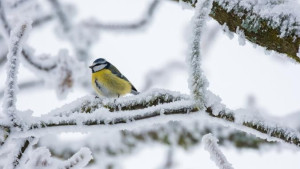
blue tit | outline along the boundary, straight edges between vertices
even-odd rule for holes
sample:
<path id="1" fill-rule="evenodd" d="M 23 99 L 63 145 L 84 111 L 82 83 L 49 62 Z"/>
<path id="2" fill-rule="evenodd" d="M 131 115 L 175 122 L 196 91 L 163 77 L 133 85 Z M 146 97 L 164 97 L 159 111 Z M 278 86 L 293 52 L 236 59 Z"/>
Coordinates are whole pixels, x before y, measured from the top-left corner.
<path id="1" fill-rule="evenodd" d="M 92 71 L 92 85 L 98 95 L 108 97 L 117 97 L 130 93 L 136 95 L 140 93 L 136 90 L 136 89 L 125 76 L 121 74 L 117 68 L 103 58 L 98 58 L 100 59 L 96 59 L 90 67 Z"/>

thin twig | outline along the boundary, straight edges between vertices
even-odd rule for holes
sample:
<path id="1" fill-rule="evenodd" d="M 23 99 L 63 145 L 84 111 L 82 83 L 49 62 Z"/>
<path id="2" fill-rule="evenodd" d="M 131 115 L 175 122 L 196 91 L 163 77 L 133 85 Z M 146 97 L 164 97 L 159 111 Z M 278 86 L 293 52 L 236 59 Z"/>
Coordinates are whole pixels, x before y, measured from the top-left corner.
<path id="1" fill-rule="evenodd" d="M 33 21 L 32 26 L 33 28 L 43 25 L 48 22 L 54 19 L 55 18 L 54 15 L 50 14 L 40 17 L 37 18 Z"/>
<path id="2" fill-rule="evenodd" d="M 103 23 L 98 21 L 88 22 L 84 22 L 84 25 L 89 27 L 96 28 L 103 30 L 113 31 L 124 30 L 132 30 L 140 28 L 148 24 L 151 20 L 155 11 L 158 7 L 161 0 L 153 0 L 151 4 L 149 6 L 146 12 L 144 17 L 140 20 L 133 23 L 124 24 L 118 23 Z"/>
<path id="3" fill-rule="evenodd" d="M 232 165 L 228 162 L 226 158 L 219 148 L 217 142 L 219 141 L 211 134 L 210 133 L 203 136 L 202 141 L 204 143 L 204 147 L 210 154 L 211 159 L 214 161 L 219 168 L 220 169 L 233 169 Z"/>
<path id="4" fill-rule="evenodd" d="M 18 85 L 19 90 L 22 91 L 33 88 L 35 88 L 42 85 L 43 83 L 43 81 L 41 80 L 35 80 L 31 81 L 20 83 Z M 0 98 L 3 97 L 4 93 L 4 90 L 0 91 Z"/>
<path id="5" fill-rule="evenodd" d="M 59 0 L 49 0 L 49 1 L 51 4 L 56 13 L 59 20 L 63 28 L 64 32 L 68 32 L 71 28 L 71 24 L 69 18 L 68 20 L 67 16 L 64 11 L 61 5 L 58 1 Z"/>
<path id="6" fill-rule="evenodd" d="M 9 46 L 9 51 L 7 57 L 8 60 L 7 65 L 8 65 L 6 85 L 4 92 L 3 110 L 13 123 L 16 126 L 20 125 L 19 122 L 18 118 L 16 114 L 16 101 L 17 79 L 17 75 L 19 63 L 19 56 L 21 52 L 23 45 L 23 43 L 29 30 L 31 29 L 31 25 L 26 22 L 21 25 L 15 28 L 12 32 L 10 38 L 10 42 L 11 46 Z"/>
<path id="7" fill-rule="evenodd" d="M 53 70 L 56 66 L 56 64 L 50 65 L 51 66 L 46 66 L 42 64 L 37 62 L 39 60 L 35 59 L 34 58 L 34 57 L 28 50 L 24 49 L 22 50 L 22 54 L 27 62 L 35 68 L 42 71 L 48 71 Z M 6 17 L 4 7 L 3 9 L 3 4 L 2 0 L 0 0 L 0 18 L 2 23 L 3 23 L 5 31 L 5 36 L 9 37 L 10 31 L 11 29 Z"/>

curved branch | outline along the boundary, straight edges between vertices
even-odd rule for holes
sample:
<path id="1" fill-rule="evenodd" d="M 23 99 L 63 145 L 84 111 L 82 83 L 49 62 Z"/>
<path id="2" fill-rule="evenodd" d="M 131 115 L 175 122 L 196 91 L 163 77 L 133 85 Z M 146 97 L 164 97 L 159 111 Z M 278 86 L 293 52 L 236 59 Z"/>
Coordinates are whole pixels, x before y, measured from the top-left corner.
<path id="1" fill-rule="evenodd" d="M 54 15 L 50 14 L 47 15 L 43 16 L 42 16 L 38 18 L 36 18 L 33 20 L 32 27 L 34 28 L 42 25 L 54 19 Z"/>
<path id="2" fill-rule="evenodd" d="M 34 58 L 30 52 L 26 49 L 23 49 L 22 52 L 21 52 L 26 61 L 32 66 L 37 69 L 43 71 L 49 71 L 55 68 L 56 66 L 56 64 L 50 65 L 51 66 L 47 65 L 47 66 L 42 63 L 43 62 L 39 60 Z M 5 33 L 4 37 L 5 36 L 9 37 L 9 36 L 11 29 L 11 28 L 8 22 L 5 14 L 5 10 L 2 3 L 4 3 L 0 0 L 0 19 L 4 27 Z"/>
<path id="3" fill-rule="evenodd" d="M 136 22 L 132 23 L 125 24 L 115 23 L 106 24 L 108 23 L 102 23 L 98 21 L 88 22 L 84 22 L 85 26 L 96 28 L 103 30 L 115 31 L 116 30 L 131 30 L 140 28 L 148 24 L 151 20 L 155 11 L 158 7 L 160 2 L 160 0 L 153 0 L 151 4 L 149 6 L 146 12 L 144 17 L 140 20 Z"/>
<path id="4" fill-rule="evenodd" d="M 226 24 L 231 32 L 237 33 L 237 30 L 244 32 L 245 38 L 251 42 L 266 48 L 267 50 L 271 50 L 275 51 L 279 53 L 285 54 L 289 57 L 300 63 L 299 49 L 300 43 L 300 16 L 296 16 L 292 11 L 286 10 L 287 7 L 292 8 L 300 8 L 300 6 L 297 2 L 293 3 L 289 1 L 277 1 L 279 2 L 274 1 L 274 3 L 265 4 L 263 8 L 269 8 L 264 10 L 270 12 L 268 13 L 260 14 L 260 10 L 256 6 L 259 1 L 248 2 L 244 2 L 244 0 L 238 0 L 234 1 L 228 0 L 214 0 L 212 9 L 210 16 L 222 25 Z M 181 0 L 189 4 L 194 7 L 197 1 L 197 0 Z M 285 11 L 278 11 L 271 13 L 272 9 L 280 10 L 284 9 Z"/>

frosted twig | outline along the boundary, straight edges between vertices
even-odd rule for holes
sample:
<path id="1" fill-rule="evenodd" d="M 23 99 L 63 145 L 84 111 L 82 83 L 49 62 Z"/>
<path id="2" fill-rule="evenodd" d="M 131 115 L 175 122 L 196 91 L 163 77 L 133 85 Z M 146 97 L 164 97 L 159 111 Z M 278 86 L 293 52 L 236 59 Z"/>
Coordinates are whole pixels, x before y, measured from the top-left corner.
<path id="1" fill-rule="evenodd" d="M 9 23 L 8 23 L 6 18 L 4 4 L 3 5 L 3 0 L 0 0 L 0 16 L 1 22 L 0 22 L 3 26 L 4 30 L 9 33 L 11 29 Z M 7 34 L 7 38 L 8 36 L 10 34 Z"/>
<path id="2" fill-rule="evenodd" d="M 17 0 L 19 1 L 15 1 L 11 6 L 13 8 L 17 8 L 25 3 L 29 2 L 27 1 L 33 1 L 31 0 Z"/>
<path id="3" fill-rule="evenodd" d="M 85 20 L 84 25 L 88 27 L 97 28 L 103 30 L 113 31 L 124 30 L 132 30 L 140 28 L 148 24 L 151 20 L 155 11 L 158 7 L 161 0 L 153 0 L 151 4 L 149 6 L 146 12 L 144 17 L 140 20 L 133 23 L 123 24 L 113 23 L 109 24 L 105 23 L 102 23 L 98 21 L 94 21 L 90 22 L 91 21 L 86 21 Z"/>
<path id="4" fill-rule="evenodd" d="M 189 122 L 188 125 L 178 122 L 170 122 L 166 124 L 155 125 L 148 128 L 131 131 L 132 130 L 123 130 L 119 132 L 111 132 L 101 135 L 97 135 L 92 133 L 82 142 L 72 141 L 61 142 L 59 147 L 56 142 L 51 140 L 57 140 L 57 138 L 53 136 L 48 136 L 40 138 L 38 146 L 44 146 L 50 149 L 53 156 L 60 157 L 70 156 L 72 154 L 81 147 L 89 147 L 97 158 L 98 154 L 105 154 L 108 156 L 118 156 L 124 154 L 129 154 L 142 145 L 155 142 L 156 143 L 160 143 L 169 146 L 179 146 L 185 149 L 190 149 L 200 144 L 203 135 L 210 132 L 214 132 L 215 136 L 220 140 L 219 144 L 226 147 L 246 148 L 259 149 L 264 145 L 279 145 L 272 142 L 268 142 L 251 135 L 220 125 L 212 124 L 204 119 L 196 122 Z M 96 144 L 93 140 L 98 140 L 96 141 L 102 144 Z M 96 158 L 95 161 L 102 160 L 100 159 Z"/>
<path id="5" fill-rule="evenodd" d="M 8 70 L 7 71 L 7 76 L 6 85 L 4 93 L 3 110 L 10 119 L 14 124 L 15 125 L 19 124 L 16 113 L 16 102 L 17 80 L 17 75 L 19 63 L 19 56 L 21 52 L 23 45 L 23 43 L 31 27 L 30 23 L 26 22 L 25 22 L 13 29 L 11 33 L 10 40 L 9 53 L 8 51 L 7 60 L 8 60 L 7 65 Z"/>
<path id="6" fill-rule="evenodd" d="M 48 22 L 52 20 L 53 20 L 54 16 L 53 14 L 47 14 L 49 15 L 45 15 L 34 19 L 32 25 L 33 29 L 34 28 L 38 26 L 43 25 L 43 24 Z"/>
<path id="7" fill-rule="evenodd" d="M 186 70 L 186 64 L 183 63 L 179 61 L 172 61 L 174 62 L 170 62 L 163 66 L 163 68 L 155 70 L 150 70 L 145 76 L 145 82 L 141 90 L 141 91 L 145 91 L 149 89 L 155 84 L 159 83 L 159 81 L 166 81 L 166 79 L 170 79 L 170 72 L 174 72 L 182 70 Z"/>
<path id="8" fill-rule="evenodd" d="M 63 28 L 64 32 L 67 32 L 71 29 L 71 25 L 70 21 L 67 17 L 67 16 L 63 10 L 62 7 L 58 1 L 59 0 L 49 0 L 50 3 L 55 11 L 60 22 Z"/>
<path id="9" fill-rule="evenodd" d="M 22 52 L 22 54 L 26 61 L 32 66 L 36 69 L 42 71 L 46 71 L 46 72 L 51 70 L 55 68 L 56 66 L 55 64 L 46 66 L 41 62 L 44 62 L 37 59 L 35 59 L 32 55 L 27 49 L 23 49 Z M 2 0 L 0 0 L 0 19 L 4 26 L 5 30 L 5 36 L 9 37 L 9 35 L 11 28 L 6 17 L 5 13 L 5 9 L 3 7 Z"/>
<path id="10" fill-rule="evenodd" d="M 211 9 L 212 4 L 212 0 L 198 0 L 197 4 L 196 5 L 195 13 L 192 20 L 192 37 L 191 41 L 189 45 L 189 54 L 187 58 L 187 62 L 189 66 L 189 86 L 191 93 L 198 108 L 201 110 L 205 109 L 206 96 L 207 86 L 208 85 L 201 69 L 201 56 L 200 45 L 201 33 L 205 24 L 206 19 Z"/>
<path id="11" fill-rule="evenodd" d="M 96 36 L 94 33 L 91 38 L 85 33 L 87 32 L 91 33 L 93 31 L 89 30 L 86 30 L 85 31 L 83 27 L 79 27 L 82 25 L 74 25 L 71 21 L 71 20 L 68 16 L 64 10 L 62 5 L 61 4 L 58 0 L 49 0 L 50 3 L 52 7 L 55 11 L 60 24 L 62 27 L 64 35 L 71 44 L 76 53 L 78 60 L 87 62 L 89 57 L 90 57 L 89 50 L 90 46 L 91 46 L 93 41 Z"/>
<path id="12" fill-rule="evenodd" d="M 87 148 L 81 148 L 80 150 L 69 159 L 62 163 L 61 166 L 58 166 L 59 169 L 73 169 L 82 168 L 86 166 L 89 162 L 89 161 L 93 159 L 91 151 Z"/>
<path id="13" fill-rule="evenodd" d="M 43 82 L 44 81 L 38 80 L 32 80 L 34 81 L 23 82 L 19 84 L 18 85 L 19 90 L 22 91 L 28 89 L 36 88 L 37 87 L 42 86 Z M 1 91 L 0 92 L 0 99 L 4 94 L 4 90 L 3 90 Z"/>
<path id="14" fill-rule="evenodd" d="M 11 152 L 10 159 L 10 164 L 9 162 L 5 168 L 6 169 L 13 169 L 17 168 L 20 164 L 23 157 L 27 149 L 32 146 L 35 142 L 33 137 L 29 137 L 29 138 L 15 140 L 16 146 L 15 144 L 15 149 Z"/>
<path id="15" fill-rule="evenodd" d="M 175 154 L 174 149 L 174 145 L 171 145 L 168 150 L 166 156 L 165 162 L 162 168 L 163 169 L 172 169 L 174 166 L 174 152 Z"/>
<path id="16" fill-rule="evenodd" d="M 8 52 L 4 52 L 3 55 L 0 55 L 0 67 L 5 63 L 7 58 L 6 59 L 7 54 L 6 53 Z M 4 50 L 5 50 L 5 49 L 4 48 Z M 4 55 L 4 53 L 5 53 L 5 54 Z"/>
<path id="17" fill-rule="evenodd" d="M 203 136 L 202 141 L 204 143 L 204 147 L 210 154 L 211 159 L 214 161 L 219 168 L 220 169 L 233 169 L 232 165 L 228 162 L 226 158 L 223 154 L 219 148 L 217 142 L 219 141 L 211 134 L 205 134 L 207 135 Z"/>

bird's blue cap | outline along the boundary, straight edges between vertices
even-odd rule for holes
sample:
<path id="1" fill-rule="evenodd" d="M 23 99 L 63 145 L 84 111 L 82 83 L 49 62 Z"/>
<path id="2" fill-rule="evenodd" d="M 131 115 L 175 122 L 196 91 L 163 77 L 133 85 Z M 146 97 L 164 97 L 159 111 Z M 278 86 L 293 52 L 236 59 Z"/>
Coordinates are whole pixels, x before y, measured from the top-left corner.
<path id="1" fill-rule="evenodd" d="M 99 64 L 103 64 L 108 62 L 103 58 L 99 58 L 97 59 L 96 59 L 90 67 L 91 68 L 96 65 Z"/>

